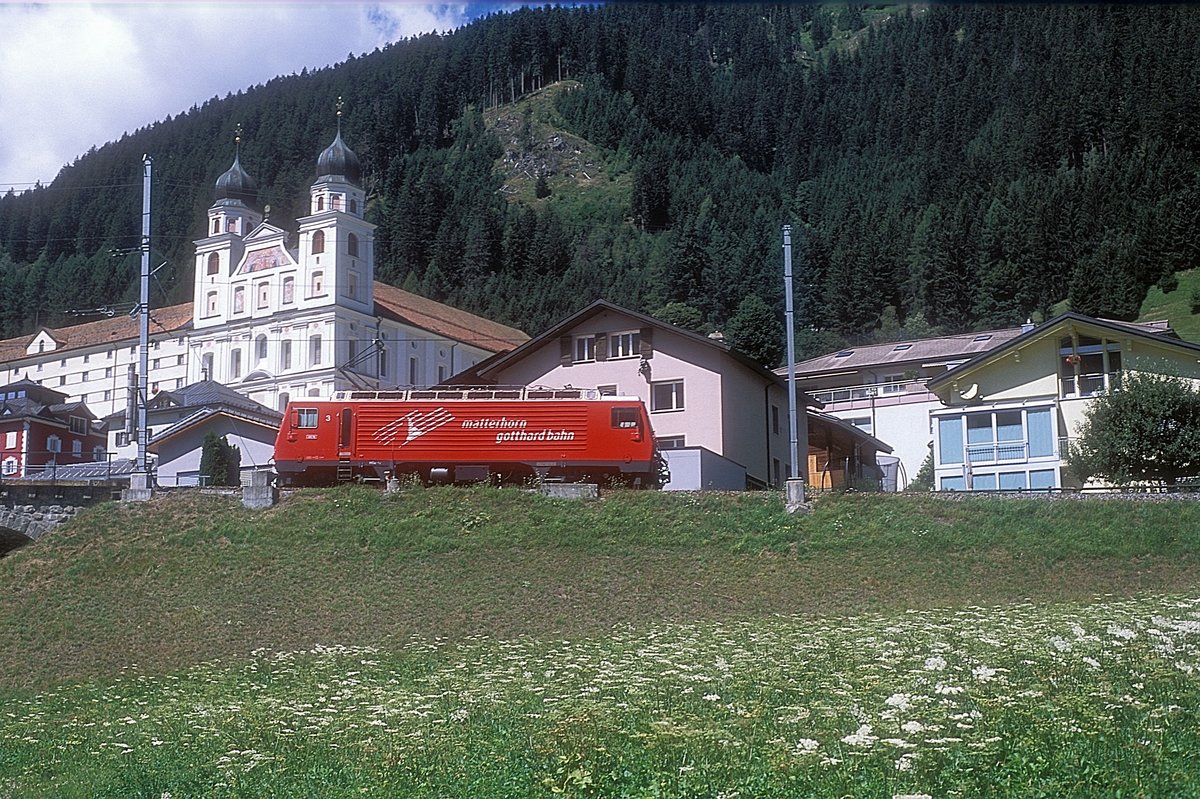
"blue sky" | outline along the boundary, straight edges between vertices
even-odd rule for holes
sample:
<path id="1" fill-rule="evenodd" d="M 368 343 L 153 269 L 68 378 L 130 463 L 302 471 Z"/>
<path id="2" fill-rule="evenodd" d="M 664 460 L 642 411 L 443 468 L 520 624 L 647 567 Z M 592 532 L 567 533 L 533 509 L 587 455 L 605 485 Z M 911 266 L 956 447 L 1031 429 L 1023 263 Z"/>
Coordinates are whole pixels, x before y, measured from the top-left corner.
<path id="1" fill-rule="evenodd" d="M 520 3 L 471 3 L 241 2 L 225 0 L 214 2 L 0 4 L 0 156 L 0 193 L 12 186 L 19 192 L 36 181 L 49 184 L 61 167 L 93 147 L 209 99 L 284 75 L 343 61 L 349 53 L 362 54 L 393 41 L 426 32 L 451 30 L 491 11 L 516 8 Z"/>

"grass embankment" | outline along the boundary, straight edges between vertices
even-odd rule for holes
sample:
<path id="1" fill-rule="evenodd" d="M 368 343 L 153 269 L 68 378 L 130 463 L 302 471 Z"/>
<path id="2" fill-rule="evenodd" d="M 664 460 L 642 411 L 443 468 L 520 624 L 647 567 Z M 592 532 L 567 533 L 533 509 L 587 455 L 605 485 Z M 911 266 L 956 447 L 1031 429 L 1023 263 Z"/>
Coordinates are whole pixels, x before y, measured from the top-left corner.
<path id="1" fill-rule="evenodd" d="M 268 512 L 249 513 L 233 498 L 195 494 L 165 497 L 145 505 L 105 505 L 87 511 L 73 524 L 0 561 L 0 686 L 40 688 L 58 682 L 106 676 L 131 663 L 154 673 L 258 649 L 307 649 L 318 644 L 396 646 L 415 636 L 588 636 L 618 624 L 718 620 L 781 613 L 841 615 L 871 611 L 1088 598 L 1098 595 L 1180 590 L 1200 583 L 1200 506 L 1193 503 L 1070 502 L 856 496 L 825 498 L 810 516 L 787 516 L 778 497 L 619 493 L 594 504 L 557 501 L 513 490 L 415 490 L 391 497 L 370 489 L 347 489 L 299 493 Z"/>
<path id="2" fill-rule="evenodd" d="M 1200 268 L 1177 272 L 1178 287 L 1167 295 L 1156 285 L 1150 287 L 1142 304 L 1139 316 L 1139 321 L 1169 320 L 1172 327 L 1182 339 L 1193 342 L 1200 342 L 1200 317 L 1191 311 L 1191 296 L 1193 292 L 1200 291 Z"/>
<path id="3" fill-rule="evenodd" d="M 230 499 L 193 495 L 91 509 L 70 526 L 0 561 L 0 674 L 0 795 L 39 797 L 586 797 L 1195 796 L 1200 790 L 1190 754 L 1200 749 L 1200 602 L 1200 504 L 853 496 L 822 499 L 811 516 L 786 516 L 778 497 L 620 493 L 590 504 L 555 501 L 510 490 L 417 490 L 392 498 L 365 489 L 300 493 L 270 512 L 248 513 Z"/>

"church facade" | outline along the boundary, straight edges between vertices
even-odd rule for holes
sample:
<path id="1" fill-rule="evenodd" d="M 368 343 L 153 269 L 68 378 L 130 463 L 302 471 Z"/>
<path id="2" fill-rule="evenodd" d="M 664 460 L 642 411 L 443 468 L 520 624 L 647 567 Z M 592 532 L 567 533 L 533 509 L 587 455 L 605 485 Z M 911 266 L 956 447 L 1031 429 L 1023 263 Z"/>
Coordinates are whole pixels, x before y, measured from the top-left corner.
<path id="1" fill-rule="evenodd" d="M 498 352 L 507 351 L 529 339 L 521 331 L 375 281 L 374 225 L 367 221 L 359 158 L 342 140 L 340 128 L 334 140 L 317 158 L 317 176 L 310 189 L 308 214 L 298 220 L 295 236 L 264 219 L 256 185 L 236 156 L 233 165 L 216 182 L 214 200 L 207 213 L 206 236 L 196 241 L 193 302 L 152 309 L 148 378 L 150 393 L 174 390 L 207 379 L 217 381 L 270 408 L 283 409 L 291 398 L 327 395 L 337 390 L 424 386 L 436 384 Z M 31 335 L 0 341 L 0 384 L 27 379 L 67 395 L 69 402 L 83 402 L 100 418 L 126 410 L 130 395 L 130 376 L 139 359 L 137 324 L 132 318 L 116 317 L 64 328 L 43 328 Z M 109 439 L 120 448 L 129 442 Z"/>

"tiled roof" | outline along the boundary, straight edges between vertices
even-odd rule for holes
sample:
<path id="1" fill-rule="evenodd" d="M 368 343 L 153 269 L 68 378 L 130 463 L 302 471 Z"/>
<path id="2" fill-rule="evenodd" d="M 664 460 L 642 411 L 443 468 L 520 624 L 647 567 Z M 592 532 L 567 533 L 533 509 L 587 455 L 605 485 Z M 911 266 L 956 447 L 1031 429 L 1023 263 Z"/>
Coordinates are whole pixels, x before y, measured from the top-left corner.
<path id="1" fill-rule="evenodd" d="M 1017 327 L 930 338 L 853 346 L 796 363 L 797 375 L 806 377 L 867 367 L 957 360 L 965 360 L 1008 343 L 1022 334 L 1022 328 Z M 1100 320 L 1109 324 L 1127 327 L 1136 332 L 1172 336 L 1173 332 L 1166 321 L 1155 321 L 1143 323 Z M 777 372 L 786 373 L 785 367 Z"/>
<path id="2" fill-rule="evenodd" d="M 420 296 L 404 290 L 376 281 L 374 285 L 376 314 L 493 352 L 509 351 L 530 338 L 522 331 Z M 121 341 L 135 341 L 138 336 L 137 319 L 126 316 L 115 317 L 68 327 L 45 330 L 58 344 L 57 352 Z M 151 309 L 150 335 L 173 332 L 186 326 L 192 319 L 192 302 Z M 37 334 L 0 340 L 0 363 L 27 358 L 26 350 Z"/>
<path id="3" fill-rule="evenodd" d="M 205 407 L 154 434 L 148 443 L 148 449 L 153 452 L 157 452 L 161 443 L 193 427 L 210 418 L 222 416 L 247 424 L 257 425 L 272 432 L 276 430 L 283 415 L 275 412 L 275 420 L 271 422 L 266 421 L 255 414 L 245 414 L 221 408 Z"/>
<path id="4" fill-rule="evenodd" d="M 126 315 L 122 315 L 72 326 L 45 330 L 59 344 L 54 353 L 113 342 L 136 340 L 138 336 L 138 320 Z M 170 306 L 153 308 L 150 313 L 150 332 L 152 336 L 176 331 L 186 326 L 192 320 L 192 302 Z M 13 361 L 28 357 L 25 351 L 36 335 L 28 335 L 0 341 L 0 362 Z M 47 353 L 42 353 L 40 357 L 49 357 Z"/>
<path id="5" fill-rule="evenodd" d="M 529 336 L 519 330 L 417 295 L 399 288 L 376 281 L 374 285 L 375 302 L 377 314 L 456 340 L 476 346 L 494 353 L 508 351 L 529 340 Z"/>

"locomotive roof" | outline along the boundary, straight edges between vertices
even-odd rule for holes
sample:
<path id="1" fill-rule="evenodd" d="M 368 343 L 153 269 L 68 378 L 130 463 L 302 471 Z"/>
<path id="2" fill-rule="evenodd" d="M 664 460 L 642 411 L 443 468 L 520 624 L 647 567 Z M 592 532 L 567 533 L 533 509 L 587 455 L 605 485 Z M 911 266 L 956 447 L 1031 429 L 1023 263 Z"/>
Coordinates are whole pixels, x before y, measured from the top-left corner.
<path id="1" fill-rule="evenodd" d="M 569 387 L 557 388 L 514 386 L 508 387 L 482 386 L 478 387 L 441 387 L 425 389 L 395 390 L 359 390 L 335 392 L 331 397 L 319 398 L 306 398 L 310 401 L 440 401 L 451 400 L 474 401 L 533 401 L 556 400 L 609 401 L 642 402 L 637 396 L 621 396 L 601 394 L 598 389 L 589 389 Z M 296 399 L 292 404 L 301 404 L 306 400 Z"/>

